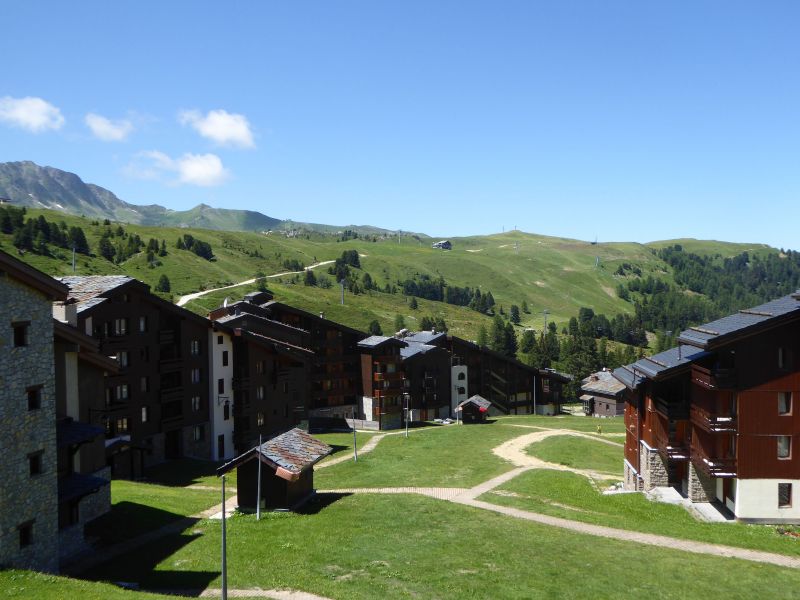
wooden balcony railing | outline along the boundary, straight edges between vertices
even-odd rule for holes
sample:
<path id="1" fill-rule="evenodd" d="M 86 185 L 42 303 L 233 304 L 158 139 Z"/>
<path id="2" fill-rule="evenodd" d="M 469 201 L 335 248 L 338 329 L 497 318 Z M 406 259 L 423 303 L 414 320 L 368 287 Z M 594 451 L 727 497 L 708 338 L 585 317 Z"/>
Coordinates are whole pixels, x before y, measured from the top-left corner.
<path id="1" fill-rule="evenodd" d="M 670 440 L 668 436 L 662 431 L 657 431 L 654 435 L 654 441 L 656 446 L 656 450 L 664 457 L 671 460 L 688 460 L 689 456 L 689 445 L 687 441 L 683 440 Z"/>
<path id="2" fill-rule="evenodd" d="M 735 415 L 719 413 L 714 413 L 698 405 L 692 405 L 691 410 L 691 423 L 711 433 L 731 433 L 737 431 L 737 420 Z"/>
<path id="3" fill-rule="evenodd" d="M 710 457 L 698 446 L 693 444 L 691 447 L 691 455 L 692 463 L 699 469 L 711 477 L 726 478 L 733 478 L 737 476 L 737 460 L 733 457 Z"/>
<path id="4" fill-rule="evenodd" d="M 735 389 L 736 385 L 736 370 L 731 368 L 719 368 L 709 369 L 696 365 L 692 365 L 692 381 L 697 384 L 707 389 L 714 390 L 728 390 Z"/>

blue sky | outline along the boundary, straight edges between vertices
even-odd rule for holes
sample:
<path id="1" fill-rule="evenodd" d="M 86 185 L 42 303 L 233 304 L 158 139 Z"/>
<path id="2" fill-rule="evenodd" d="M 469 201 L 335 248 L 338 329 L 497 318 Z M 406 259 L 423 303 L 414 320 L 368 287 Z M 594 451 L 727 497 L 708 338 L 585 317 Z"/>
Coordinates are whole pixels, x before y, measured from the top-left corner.
<path id="1" fill-rule="evenodd" d="M 799 4 L 792 2 L 582 2 L 570 1 L 404 2 L 6 2 L 1 4 L 3 74 L 0 80 L 0 161 L 29 160 L 75 172 L 85 180 L 106 187 L 128 202 L 186 209 L 203 202 L 220 207 L 253 209 L 278 218 L 335 224 L 368 224 L 449 236 L 492 233 L 513 227 L 542 234 L 606 241 L 641 241 L 685 237 L 757 242 L 798 249 L 800 162 Z"/>

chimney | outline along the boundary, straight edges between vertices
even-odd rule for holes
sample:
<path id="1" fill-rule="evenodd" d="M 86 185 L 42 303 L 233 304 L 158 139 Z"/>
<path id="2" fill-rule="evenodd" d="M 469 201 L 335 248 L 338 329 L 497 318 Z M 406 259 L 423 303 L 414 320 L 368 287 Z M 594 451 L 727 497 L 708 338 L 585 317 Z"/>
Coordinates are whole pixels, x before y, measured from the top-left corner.
<path id="1" fill-rule="evenodd" d="M 63 302 L 54 302 L 52 307 L 53 317 L 56 319 L 73 327 L 77 327 L 77 302 L 74 298 L 70 298 Z"/>

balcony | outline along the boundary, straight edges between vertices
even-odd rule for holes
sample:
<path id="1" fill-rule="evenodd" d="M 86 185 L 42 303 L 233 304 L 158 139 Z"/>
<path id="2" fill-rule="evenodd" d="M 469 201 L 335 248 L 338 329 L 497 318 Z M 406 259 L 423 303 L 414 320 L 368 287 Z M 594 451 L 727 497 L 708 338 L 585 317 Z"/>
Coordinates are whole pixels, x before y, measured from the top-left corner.
<path id="1" fill-rule="evenodd" d="M 235 391 L 241 391 L 249 389 L 250 381 L 249 377 L 232 377 L 232 389 Z"/>
<path id="2" fill-rule="evenodd" d="M 692 463 L 699 469 L 711 477 L 724 478 L 735 478 L 737 475 L 737 462 L 736 458 L 730 457 L 710 457 L 698 446 L 692 445 L 691 451 L 692 457 Z"/>
<path id="3" fill-rule="evenodd" d="M 400 381 L 404 379 L 404 375 L 402 372 L 384 373 L 379 372 L 373 374 L 373 381 L 378 382 L 395 382 Z"/>
<path id="4" fill-rule="evenodd" d="M 710 433 L 735 433 L 737 430 L 737 420 L 735 415 L 712 412 L 698 405 L 692 405 L 691 410 L 691 423 Z"/>
<path id="5" fill-rule="evenodd" d="M 159 344 L 164 345 L 170 344 L 174 344 L 176 340 L 175 331 L 170 329 L 160 330 L 158 335 L 159 337 Z"/>
<path id="6" fill-rule="evenodd" d="M 731 390 L 736 388 L 736 370 L 731 368 L 716 368 L 710 369 L 702 367 L 698 365 L 692 365 L 692 381 L 698 385 L 710 390 Z"/>
<path id="7" fill-rule="evenodd" d="M 178 401 L 182 400 L 183 396 L 183 388 L 179 386 L 175 387 L 161 388 L 159 395 L 160 400 L 162 403 L 174 401 Z"/>
<path id="8" fill-rule="evenodd" d="M 669 460 L 679 461 L 688 460 L 689 456 L 689 446 L 688 442 L 680 440 L 670 439 L 665 433 L 660 431 L 655 433 L 654 438 L 656 449 L 661 455 Z"/>

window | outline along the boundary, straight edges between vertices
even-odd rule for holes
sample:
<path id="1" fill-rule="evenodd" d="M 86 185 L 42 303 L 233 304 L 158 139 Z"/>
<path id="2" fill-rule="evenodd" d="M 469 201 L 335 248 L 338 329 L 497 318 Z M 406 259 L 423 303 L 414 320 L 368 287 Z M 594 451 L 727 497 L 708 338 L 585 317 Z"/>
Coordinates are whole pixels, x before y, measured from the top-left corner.
<path id="1" fill-rule="evenodd" d="M 264 398 L 264 386 L 258 386 L 256 390 L 256 399 L 259 400 L 263 400 Z"/>
<path id="2" fill-rule="evenodd" d="M 284 409 L 284 415 L 282 415 L 286 418 L 288 418 L 289 414 L 289 405 L 287 404 L 285 404 Z"/>
<path id="3" fill-rule="evenodd" d="M 33 410 L 37 410 L 41 408 L 41 404 L 42 390 L 41 385 L 36 387 L 30 388 L 27 391 L 27 405 L 29 411 Z"/>
<path id="4" fill-rule="evenodd" d="M 20 347 L 29 345 L 29 332 L 30 322 L 18 322 L 12 323 L 13 333 L 13 339 L 14 347 Z"/>
<path id="5" fill-rule="evenodd" d="M 226 401 L 223 406 L 223 420 L 227 421 L 228 420 L 230 419 L 230 407 L 229 402 Z"/>
<path id="6" fill-rule="evenodd" d="M 116 420 L 116 430 L 117 434 L 126 434 L 129 430 L 129 425 L 127 417 L 121 417 Z"/>
<path id="7" fill-rule="evenodd" d="M 264 361 L 260 360 L 255 362 L 255 371 L 257 375 L 260 375 L 264 373 Z"/>
<path id="8" fill-rule="evenodd" d="M 195 384 L 200 382 L 200 369 L 198 368 L 193 368 L 191 371 L 191 383 Z"/>
<path id="9" fill-rule="evenodd" d="M 201 441 L 204 439 L 205 429 L 203 425 L 198 425 L 193 428 L 193 440 L 197 442 L 197 441 Z"/>
<path id="10" fill-rule="evenodd" d="M 143 362 L 149 362 L 149 347 L 145 347 L 140 350 L 140 357 L 142 358 Z"/>
<path id="11" fill-rule="evenodd" d="M 264 413 L 260 412 L 258 414 L 257 412 L 257 417 L 256 422 L 257 420 L 257 426 L 263 426 L 265 421 L 264 417 Z"/>
<path id="12" fill-rule="evenodd" d="M 792 411 L 792 392 L 778 392 L 778 411 L 779 415 L 791 415 Z"/>
<path id="13" fill-rule="evenodd" d="M 222 366 L 228 366 L 229 364 L 229 355 L 228 351 L 223 351 L 222 356 Z"/>
<path id="14" fill-rule="evenodd" d="M 218 394 L 224 394 L 225 390 L 224 378 L 219 378 L 218 381 Z"/>
<path id="15" fill-rule="evenodd" d="M 464 372 L 460 372 L 458 375 L 457 379 L 460 381 L 465 380 L 465 374 Z"/>
<path id="16" fill-rule="evenodd" d="M 778 347 L 777 352 L 777 365 L 779 369 L 785 369 L 785 351 L 783 347 Z"/>
<path id="17" fill-rule="evenodd" d="M 129 367 L 129 355 L 128 351 L 122 351 L 122 350 L 118 352 L 118 360 L 120 367 Z"/>
<path id="18" fill-rule="evenodd" d="M 145 392 L 149 391 L 149 378 L 146 376 L 144 376 L 140 378 L 140 391 Z"/>
<path id="19" fill-rule="evenodd" d="M 147 330 L 147 317 L 145 316 L 140 316 L 139 319 L 139 332 L 144 334 Z"/>
<path id="20" fill-rule="evenodd" d="M 20 549 L 30 546 L 33 542 L 33 521 L 29 521 L 18 526 L 19 538 L 19 545 Z"/>
<path id="21" fill-rule="evenodd" d="M 141 406 L 141 422 L 144 423 L 148 422 L 149 418 L 149 407 L 145 406 Z"/>
<path id="22" fill-rule="evenodd" d="M 128 327 L 127 326 L 127 318 L 118 318 L 114 320 L 114 335 L 119 336 L 126 335 Z"/>
<path id="23" fill-rule="evenodd" d="M 191 403 L 192 411 L 197 412 L 201 411 L 200 410 L 200 398 L 199 396 L 195 396 L 191 398 Z"/>
<path id="24" fill-rule="evenodd" d="M 283 389 L 283 393 L 285 394 L 289 392 L 289 384 L 286 380 L 282 385 Z"/>
<path id="25" fill-rule="evenodd" d="M 190 345 L 190 354 L 193 356 L 198 356 L 200 353 L 200 344 L 199 340 L 191 340 Z"/>
<path id="26" fill-rule="evenodd" d="M 792 483 L 778 483 L 778 508 L 786 508 L 791 507 L 792 503 Z"/>
<path id="27" fill-rule="evenodd" d="M 791 436 L 777 436 L 777 455 L 779 459 L 791 459 Z"/>
<path id="28" fill-rule="evenodd" d="M 223 337 L 222 335 L 218 335 L 217 338 L 217 344 L 223 344 Z"/>
<path id="29" fill-rule="evenodd" d="M 28 455 L 29 469 L 29 475 L 32 476 L 40 475 L 43 471 L 43 467 L 42 462 L 43 451 L 39 451 Z"/>
<path id="30" fill-rule="evenodd" d="M 120 384 L 116 386 L 116 397 L 117 401 L 124 401 L 128 399 L 128 384 Z"/>

